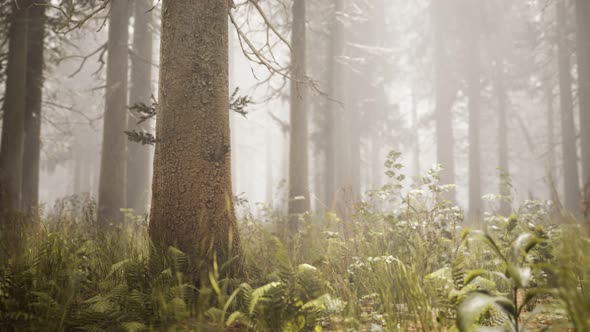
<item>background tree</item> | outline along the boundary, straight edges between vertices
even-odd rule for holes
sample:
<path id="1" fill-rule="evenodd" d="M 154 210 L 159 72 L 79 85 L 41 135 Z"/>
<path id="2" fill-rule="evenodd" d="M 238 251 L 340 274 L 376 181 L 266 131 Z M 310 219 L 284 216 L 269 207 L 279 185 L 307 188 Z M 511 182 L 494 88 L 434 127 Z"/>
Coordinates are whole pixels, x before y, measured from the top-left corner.
<path id="1" fill-rule="evenodd" d="M 131 62 L 129 97 L 129 105 L 132 107 L 137 104 L 151 105 L 152 84 L 153 46 L 153 35 L 152 0 L 136 0 L 134 4 L 134 23 Z M 151 168 L 151 147 L 135 143 L 129 143 L 128 147 L 126 201 L 127 207 L 131 208 L 138 214 L 146 213 L 149 200 Z M 137 125 L 141 120 L 141 116 L 137 113 L 130 112 L 128 120 L 128 130 L 138 130 L 144 132 L 151 132 L 152 121 L 147 120 Z"/>
<path id="2" fill-rule="evenodd" d="M 28 47 L 26 86 L 26 95 L 24 125 L 24 132 L 25 136 L 24 143 L 22 189 L 22 208 L 27 212 L 32 212 L 32 209 L 37 208 L 39 201 L 39 181 L 40 171 L 42 100 L 43 100 L 44 70 L 44 49 L 46 17 L 45 13 L 47 2 L 43 0 L 38 0 L 33 2 L 29 9 L 27 49 Z"/>
<path id="3" fill-rule="evenodd" d="M 444 1 L 438 0 L 433 0 L 431 8 L 432 12 L 433 22 L 432 26 L 434 31 L 434 46 L 433 55 L 434 59 L 435 101 L 435 138 L 437 149 L 437 162 L 441 164 L 444 169 L 441 175 L 441 179 L 442 183 L 450 184 L 455 183 L 455 174 L 454 147 L 453 118 L 451 110 L 454 102 L 456 92 L 453 86 L 450 70 L 451 70 L 449 49 L 451 42 L 447 35 L 449 27 L 449 12 L 451 6 L 445 5 Z M 455 193 L 449 193 L 448 197 L 451 201 L 455 201 Z"/>
<path id="4" fill-rule="evenodd" d="M 6 213 L 21 208 L 21 194 L 23 161 L 24 125 L 27 66 L 27 53 L 28 7 L 26 3 L 11 2 L 12 9 L 9 36 L 9 46 L 6 75 L 6 88 L 3 108 L 2 137 L 0 152 L 0 218 L 7 220 Z"/>
<path id="5" fill-rule="evenodd" d="M 106 72 L 105 106 L 99 189 L 98 200 L 98 218 L 101 223 L 117 223 L 122 221 L 123 216 L 120 209 L 125 207 L 126 167 L 126 157 L 127 138 L 124 133 L 127 128 L 127 88 L 128 56 L 129 6 L 128 1 L 115 0 L 110 3 L 111 8 L 109 17 Z"/>
<path id="6" fill-rule="evenodd" d="M 308 178 L 308 139 L 307 106 L 306 66 L 306 0 L 294 0 L 292 7 L 293 18 L 291 43 L 292 51 L 291 67 L 292 75 L 290 101 L 291 105 L 290 116 L 291 120 L 289 184 L 289 214 L 300 214 L 310 209 L 310 196 Z M 289 228 L 292 233 L 297 231 L 298 215 L 290 218 Z"/>
<path id="7" fill-rule="evenodd" d="M 576 16 L 577 55 L 578 67 L 578 94 L 580 110 L 581 141 L 582 155 L 582 179 L 584 183 L 588 183 L 590 178 L 590 23 L 589 19 L 590 15 L 590 2 L 583 0 L 576 0 L 575 4 Z"/>
<path id="8" fill-rule="evenodd" d="M 326 158 L 326 194 L 325 201 L 328 206 L 332 206 L 339 186 L 338 177 L 342 166 L 338 160 L 339 149 L 335 148 L 339 145 L 340 118 L 342 117 L 342 104 L 343 94 L 341 85 L 342 81 L 342 67 L 338 58 L 342 56 L 343 46 L 343 28 L 338 16 L 342 14 L 344 0 L 333 0 L 333 12 L 330 18 L 330 34 L 329 47 L 327 61 L 328 74 L 327 75 L 328 94 L 331 100 L 328 107 L 328 113 L 324 139 L 327 143 Z"/>
<path id="9" fill-rule="evenodd" d="M 482 212 L 482 207 L 481 198 L 482 194 L 481 183 L 481 151 L 480 136 L 481 112 L 480 108 L 481 102 L 481 61 L 480 38 L 481 30 L 480 23 L 483 17 L 480 5 L 470 2 L 467 5 L 467 9 L 470 14 L 465 28 L 466 34 L 465 55 L 467 64 L 466 73 L 466 88 L 468 101 L 469 117 L 468 125 L 469 129 L 469 211 L 472 220 L 478 220 Z"/>
<path id="10" fill-rule="evenodd" d="M 564 195 L 563 204 L 564 208 L 570 211 L 580 211 L 580 192 L 577 150 L 575 122 L 574 121 L 574 107 L 572 93 L 572 87 L 571 46 L 569 42 L 568 11 L 565 0 L 558 0 L 555 4 L 557 33 L 559 82 L 562 138 Z"/>

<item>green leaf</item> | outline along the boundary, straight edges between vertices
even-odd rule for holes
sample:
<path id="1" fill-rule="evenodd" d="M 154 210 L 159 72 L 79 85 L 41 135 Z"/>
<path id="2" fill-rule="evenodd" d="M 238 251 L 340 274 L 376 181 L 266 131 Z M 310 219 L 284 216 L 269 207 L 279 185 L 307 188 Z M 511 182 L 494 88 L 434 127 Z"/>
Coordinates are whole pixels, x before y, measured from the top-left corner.
<path id="1" fill-rule="evenodd" d="M 518 267 L 512 264 L 508 264 L 507 269 L 507 276 L 515 281 L 516 285 L 520 288 L 524 288 L 528 287 L 529 283 L 532 278 L 532 271 L 530 267 Z"/>
<path id="2" fill-rule="evenodd" d="M 473 292 L 459 305 L 457 313 L 457 325 L 460 331 L 472 331 L 474 326 L 484 312 L 491 307 L 500 309 L 504 311 L 512 317 L 514 314 L 514 306 L 507 298 L 491 295 L 490 293 L 482 291 Z"/>
<path id="3" fill-rule="evenodd" d="M 491 236 L 486 233 L 482 231 L 469 231 L 468 234 L 469 235 L 474 238 L 480 241 L 481 241 L 487 245 L 495 252 L 497 256 L 507 263 L 507 260 L 495 242 L 491 237 Z"/>
<path id="4" fill-rule="evenodd" d="M 221 290 L 217 281 L 212 272 L 209 273 L 209 278 L 211 285 L 214 290 L 216 295 L 219 296 L 221 295 Z"/>
<path id="5" fill-rule="evenodd" d="M 519 235 L 514 244 L 514 253 L 516 257 L 522 253 L 526 254 L 538 244 L 542 243 L 542 240 L 529 233 L 525 233 L 520 235 Z"/>
<path id="6" fill-rule="evenodd" d="M 490 271 L 483 269 L 478 269 L 470 271 L 465 277 L 464 280 L 464 285 L 467 285 L 472 281 L 478 277 L 482 275 L 488 274 L 491 272 Z"/>
<path id="7" fill-rule="evenodd" d="M 251 316 L 252 315 L 258 303 L 265 295 L 267 293 L 271 290 L 282 285 L 282 283 L 280 282 L 271 282 L 254 290 L 252 293 L 251 300 L 249 308 L 249 312 Z"/>

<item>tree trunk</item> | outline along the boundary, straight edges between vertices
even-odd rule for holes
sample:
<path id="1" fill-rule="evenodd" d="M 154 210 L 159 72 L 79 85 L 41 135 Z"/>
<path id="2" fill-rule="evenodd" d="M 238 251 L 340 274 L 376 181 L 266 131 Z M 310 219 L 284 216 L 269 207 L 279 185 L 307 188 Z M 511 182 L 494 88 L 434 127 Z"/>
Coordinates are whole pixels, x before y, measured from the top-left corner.
<path id="1" fill-rule="evenodd" d="M 25 101 L 27 64 L 27 15 L 26 4 L 21 1 L 18 8 L 15 1 L 12 6 L 12 14 L 9 33 L 9 49 L 6 73 L 6 83 L 2 129 L 2 138 L 0 150 L 0 216 L 3 220 L 0 224 L 7 222 L 5 214 L 20 208 L 22 179 Z"/>
<path id="2" fill-rule="evenodd" d="M 350 117 L 348 134 L 350 138 L 349 139 L 350 145 L 349 143 L 350 153 L 348 159 L 350 172 L 349 179 L 347 184 L 350 185 L 352 204 L 356 200 L 360 198 L 361 190 L 360 170 L 361 166 L 361 136 L 359 127 L 360 115 L 360 109 L 358 106 L 358 102 L 349 104 L 357 106 L 349 110 L 348 116 Z M 354 87 L 348 89 L 355 100 L 359 98 L 355 95 Z"/>
<path id="3" fill-rule="evenodd" d="M 571 54 L 568 43 L 567 26 L 567 10 L 565 0 L 560 0 L 556 4 L 558 47 L 559 84 L 560 90 L 561 123 L 562 137 L 562 144 L 564 176 L 564 198 L 563 207 L 570 212 L 576 213 L 580 211 L 580 193 L 579 176 L 577 162 L 578 158 L 577 155 L 576 134 L 574 120 L 574 108 L 572 98 L 572 83 L 570 58 Z"/>
<path id="4" fill-rule="evenodd" d="M 98 219 L 100 223 L 106 224 L 110 223 L 117 224 L 123 220 L 123 216 L 120 210 L 126 206 L 125 184 L 126 178 L 126 151 L 127 139 L 124 132 L 127 128 L 127 83 L 128 61 L 128 32 L 129 10 L 127 0 L 113 0 L 111 6 L 109 21 L 107 67 L 105 105 L 103 128 L 103 136 L 98 203 Z"/>
<path id="5" fill-rule="evenodd" d="M 587 184 L 590 180 L 590 1 L 586 0 L 576 0 L 576 7 L 577 29 L 577 50 L 578 72 L 578 93 L 580 109 L 581 140 L 582 154 L 582 181 Z"/>
<path id="6" fill-rule="evenodd" d="M 481 71 L 479 39 L 477 28 L 471 27 L 475 30 L 469 33 L 468 42 L 471 54 L 468 55 L 469 59 L 469 65 L 467 76 L 467 85 L 469 117 L 469 127 L 468 131 L 469 141 L 469 211 L 470 219 L 475 222 L 479 221 L 482 211 L 481 196 L 481 159 L 480 152 L 481 148 L 480 139 L 480 132 L 481 114 L 480 110 L 481 98 L 481 86 L 480 79 Z"/>
<path id="7" fill-rule="evenodd" d="M 28 54 L 27 61 L 26 94 L 24 124 L 25 137 L 24 141 L 23 164 L 22 191 L 22 208 L 28 213 L 34 215 L 33 211 L 39 204 L 38 198 L 39 190 L 39 167 L 41 143 L 41 118 L 43 85 L 44 55 L 45 16 L 46 0 L 38 0 L 29 10 L 28 37 Z"/>
<path id="8" fill-rule="evenodd" d="M 158 142 L 155 149 L 151 212 L 149 234 L 156 247 L 162 249 L 172 245 L 185 252 L 195 261 L 211 262 L 213 253 L 221 263 L 239 252 L 239 237 L 233 204 L 231 177 L 230 138 L 228 101 L 228 2 L 221 1 L 164 0 L 162 6 L 161 58 L 160 69 L 159 112 L 156 127 Z"/>
<path id="9" fill-rule="evenodd" d="M 338 134 L 339 130 L 338 126 L 342 113 L 342 101 L 343 96 L 341 84 L 342 84 L 342 67 L 338 62 L 337 57 L 341 56 L 343 48 L 342 42 L 343 38 L 343 28 L 337 17 L 343 8 L 343 0 L 333 0 L 333 13 L 331 19 L 331 29 L 328 62 L 328 89 L 330 98 L 328 110 L 328 118 L 324 135 L 326 149 L 325 204 L 332 209 L 338 187 L 337 182 L 340 165 L 337 165 L 338 148 L 340 144 Z"/>
<path id="10" fill-rule="evenodd" d="M 454 92 L 449 81 L 451 79 L 449 69 L 449 56 L 445 46 L 446 44 L 446 35 L 445 30 L 448 23 L 445 2 L 442 0 L 434 0 L 434 4 L 432 8 L 434 35 L 435 96 L 435 112 L 437 155 L 437 162 L 442 165 L 444 169 L 441 174 L 441 182 L 444 184 L 455 184 L 454 174 L 455 170 L 454 163 L 454 145 L 452 115 L 452 109 L 454 98 L 453 94 Z M 452 192 L 445 196 L 451 201 L 455 201 L 455 193 Z"/>
<path id="11" fill-rule="evenodd" d="M 555 186 L 556 177 L 555 176 L 556 162 L 555 149 L 554 116 L 555 112 L 554 105 L 554 90 L 553 92 L 554 85 L 549 74 L 544 84 L 547 110 L 546 108 L 546 119 L 547 141 L 547 151 L 548 155 L 547 160 L 547 173 L 549 189 L 549 195 L 553 201 L 557 201 Z M 550 55 L 553 56 L 553 51 Z"/>
<path id="12" fill-rule="evenodd" d="M 502 198 L 500 204 L 500 214 L 506 216 L 510 213 L 510 206 L 507 200 L 510 195 L 510 188 L 506 182 L 507 180 L 505 176 L 509 175 L 508 142 L 508 122 L 507 118 L 508 98 L 504 77 L 504 61 L 501 56 L 498 56 L 497 63 L 497 71 L 494 80 L 495 90 L 498 106 L 498 130 L 497 134 L 498 140 L 498 167 L 500 172 L 499 179 L 499 191 Z"/>
<path id="13" fill-rule="evenodd" d="M 304 83 L 306 75 L 306 53 L 305 0 L 296 0 L 293 2 L 292 13 L 293 17 L 291 42 L 292 50 L 292 56 L 291 63 L 293 79 L 291 82 L 290 103 L 291 101 L 290 119 L 291 127 L 290 136 L 289 200 L 289 215 L 304 213 L 309 210 L 310 206 L 308 176 L 308 153 L 307 149 L 308 143 L 307 106 L 307 88 Z M 290 234 L 295 234 L 298 228 L 298 216 L 291 216 L 289 223 Z"/>
<path id="14" fill-rule="evenodd" d="M 421 173 L 420 154 L 421 156 L 420 140 L 418 118 L 418 102 L 415 90 L 412 91 L 411 112 L 411 125 L 413 129 L 414 133 L 413 152 L 413 176 L 417 179 L 420 177 Z"/>
<path id="15" fill-rule="evenodd" d="M 152 41 L 153 37 L 151 29 L 152 19 L 152 12 L 150 11 L 152 4 L 152 0 L 136 0 L 134 14 L 133 53 L 131 57 L 131 70 L 129 104 L 143 103 L 150 105 L 150 97 L 152 93 L 151 75 L 152 69 Z M 139 214 L 146 214 L 149 201 L 149 189 L 151 181 L 151 147 L 136 143 L 128 143 L 127 175 L 127 186 L 126 190 L 127 206 Z M 129 131 L 137 128 L 144 132 L 151 132 L 151 121 L 146 121 L 137 126 L 137 118 L 129 113 L 128 120 Z"/>

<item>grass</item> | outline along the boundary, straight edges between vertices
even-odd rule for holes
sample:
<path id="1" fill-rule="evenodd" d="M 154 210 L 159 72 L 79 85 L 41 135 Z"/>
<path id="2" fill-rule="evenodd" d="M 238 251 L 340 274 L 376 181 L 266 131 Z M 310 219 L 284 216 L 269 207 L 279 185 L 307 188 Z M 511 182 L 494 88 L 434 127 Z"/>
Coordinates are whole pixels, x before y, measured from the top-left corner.
<path id="1" fill-rule="evenodd" d="M 510 217 L 488 212 L 484 223 L 488 232 L 467 229 L 463 223 L 463 212 L 443 199 L 448 187 L 439 185 L 436 169 L 431 171 L 411 191 L 403 191 L 395 154 L 387 165 L 390 184 L 368 194 L 366 201 L 357 203 L 346 218 L 332 213 L 307 213 L 300 216 L 300 232 L 288 237 L 277 230 L 284 229 L 288 218 L 269 211 L 260 221 L 248 216 L 240 222 L 243 250 L 244 274 L 238 278 L 224 273 L 223 261 L 212 266 L 197 287 L 181 273 L 191 263 L 185 254 L 171 247 L 166 253 L 151 257 L 145 219 L 128 214 L 127 222 L 116 232 L 105 234 L 95 228 L 95 205 L 87 198 L 71 197 L 58 202 L 53 213 L 39 222 L 37 227 L 23 227 L 18 239 L 3 239 L 0 275 L 0 330 L 17 331 L 396 331 L 467 331 L 491 328 L 501 331 L 540 331 L 546 328 L 590 331 L 590 240 L 581 226 L 574 222 L 555 224 L 559 214 L 548 202 L 526 201 Z"/>

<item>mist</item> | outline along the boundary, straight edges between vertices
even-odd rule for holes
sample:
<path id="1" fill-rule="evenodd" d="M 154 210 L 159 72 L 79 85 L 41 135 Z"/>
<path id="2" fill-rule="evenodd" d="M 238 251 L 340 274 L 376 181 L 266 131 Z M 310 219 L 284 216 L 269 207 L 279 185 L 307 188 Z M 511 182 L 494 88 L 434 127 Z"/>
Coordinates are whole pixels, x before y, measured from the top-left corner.
<path id="1" fill-rule="evenodd" d="M 229 284 L 221 291 L 215 282 L 226 274 L 256 286 L 272 281 L 291 285 L 285 279 L 262 276 L 306 264 L 328 276 L 327 287 L 307 300 L 331 293 L 329 308 L 344 307 L 316 321 L 301 310 L 301 329 L 379 326 L 383 330 L 437 329 L 453 325 L 463 331 L 470 326 L 461 310 L 477 304 L 453 298 L 451 316 L 439 318 L 446 309 L 432 298 L 433 285 L 419 284 L 420 292 L 396 297 L 379 287 L 382 280 L 396 280 L 395 289 L 415 287 L 400 279 L 451 278 L 449 270 L 465 265 L 474 269 L 483 256 L 500 266 L 534 270 L 535 266 L 512 265 L 504 252 L 526 233 L 538 240 L 524 254 L 540 242 L 547 251 L 530 261 L 555 263 L 562 270 L 534 274 L 535 285 L 569 289 L 567 264 L 581 264 L 566 245 L 548 239 L 585 241 L 590 207 L 590 46 L 589 7 L 585 0 L 273 0 L 222 0 L 218 2 L 178 0 L 7 0 L 0 4 L 0 95 L 2 101 L 0 155 L 0 216 L 11 264 L 51 233 L 92 242 L 119 234 L 96 247 L 115 251 L 108 260 L 91 266 L 108 266 L 132 257 L 166 257 L 162 262 L 173 262 L 168 248 L 176 248 L 191 263 L 171 269 L 183 273 L 196 288 L 210 286 L 219 294 L 244 287 Z M 360 287 L 353 273 L 376 259 L 409 267 L 406 275 L 374 270 Z M 514 291 L 515 307 L 523 306 L 518 289 L 524 292 L 533 287 L 507 272 L 511 284 L 485 290 L 499 297 L 502 290 Z M 233 324 L 253 330 L 287 330 L 288 320 L 249 325 L 234 317 Z M 468 233 L 488 244 L 502 259 L 492 260 L 487 250 L 468 252 Z M 215 321 L 198 307 L 185 316 Z M 361 312 L 380 312 L 386 316 L 363 322 Z M 395 305 L 405 305 L 413 318 L 404 320 Z M 581 300 L 551 295 L 551 300 L 579 304 Z M 575 320 L 576 311 L 567 317 L 577 329 L 589 323 Z M 512 321 L 519 331 L 520 309 Z M 463 291 L 469 282 L 455 284 L 456 291 Z M 152 326 L 163 326 L 167 313 Z M 351 282 L 335 292 L 334 284 Z M 101 270 L 99 279 L 113 277 Z"/>

